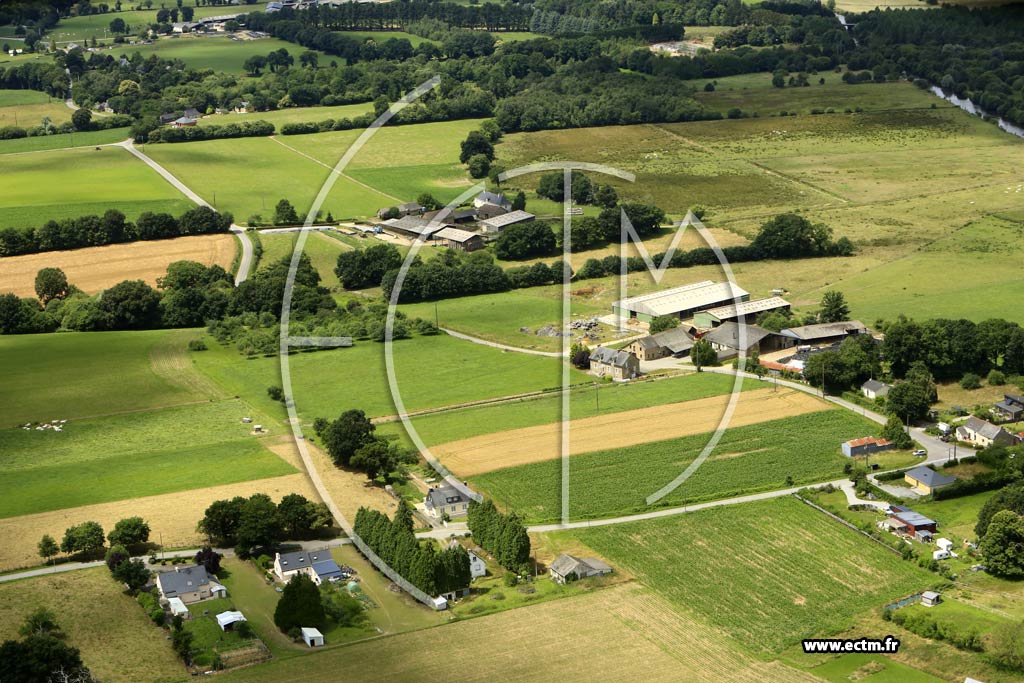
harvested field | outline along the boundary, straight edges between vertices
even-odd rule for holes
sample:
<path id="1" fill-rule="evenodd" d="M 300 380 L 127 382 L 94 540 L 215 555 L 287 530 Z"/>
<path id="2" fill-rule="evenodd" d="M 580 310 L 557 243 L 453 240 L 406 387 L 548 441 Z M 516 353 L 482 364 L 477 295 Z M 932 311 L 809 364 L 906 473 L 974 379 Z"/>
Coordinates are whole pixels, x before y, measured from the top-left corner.
<path id="1" fill-rule="evenodd" d="M 98 522 L 107 531 L 120 519 L 131 516 L 143 516 L 151 525 L 151 540 L 159 543 L 161 539 L 166 548 L 197 546 L 203 539 L 194 529 L 207 506 L 215 500 L 264 492 L 276 500 L 293 491 L 313 500 L 320 500 L 306 476 L 301 473 L 180 492 L 58 510 L 30 515 L 0 519 L 0 534 L 7 542 L 0 547 L 0 571 L 36 565 L 41 563 L 35 551 L 38 540 L 47 533 L 59 540 L 65 528 L 89 520 Z"/>
<path id="2" fill-rule="evenodd" d="M 38 607 L 46 607 L 55 613 L 57 622 L 66 636 L 69 644 L 80 649 L 83 661 L 97 678 L 105 683 L 132 683 L 139 681 L 162 683 L 188 680 L 188 675 L 166 639 L 164 632 L 152 624 L 141 607 L 112 579 L 105 566 L 69 574 L 52 575 L 0 585 L 0 641 L 18 637 L 17 630 L 28 614 Z"/>
<path id="3" fill-rule="evenodd" d="M 665 600 L 635 585 L 625 585 L 584 595 L 443 626 L 375 640 L 304 657 L 280 659 L 260 667 L 223 674 L 224 679 L 256 683 L 300 678 L 310 683 L 354 679 L 365 681 L 424 681 L 443 676 L 450 669 L 452 651 L 474 664 L 459 673 L 467 681 L 599 680 L 608 682 L 637 680 L 638 670 L 648 682 L 724 681 L 750 683 L 769 680 L 781 683 L 821 680 L 773 661 L 769 664 L 746 653 L 716 629 L 707 626 L 670 606 Z M 573 636 L 538 638 L 538 633 L 551 633 L 571 623 Z"/>
<path id="4" fill-rule="evenodd" d="M 236 247 L 234 235 L 224 234 L 181 237 L 169 240 L 147 241 L 2 258 L 0 271 L 0 292 L 11 292 L 23 297 L 35 297 L 34 280 L 37 272 L 44 267 L 60 267 L 67 275 L 70 282 L 91 295 L 124 280 L 142 279 L 152 285 L 156 285 L 156 278 L 164 275 L 169 264 L 181 260 L 192 260 L 208 265 L 218 264 L 228 269 L 234 257 Z"/>
<path id="5" fill-rule="evenodd" d="M 574 455 L 711 432 L 716 428 L 729 400 L 729 394 L 719 396 L 575 420 L 570 423 L 570 454 Z M 499 469 L 554 459 L 560 456 L 560 423 L 556 423 L 513 430 L 451 442 L 434 447 L 431 451 L 454 472 L 465 477 L 477 475 Z M 737 427 L 789 417 L 822 410 L 825 404 L 806 393 L 793 390 L 773 391 L 767 388 L 742 393 L 730 426 Z"/>

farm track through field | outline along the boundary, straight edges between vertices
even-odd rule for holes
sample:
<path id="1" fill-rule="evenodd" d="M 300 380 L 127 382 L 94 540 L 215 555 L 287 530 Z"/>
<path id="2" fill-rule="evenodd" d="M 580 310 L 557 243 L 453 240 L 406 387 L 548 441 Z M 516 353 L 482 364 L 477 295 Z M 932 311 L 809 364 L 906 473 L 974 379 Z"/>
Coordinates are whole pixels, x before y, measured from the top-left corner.
<path id="1" fill-rule="evenodd" d="M 723 395 L 570 421 L 570 455 L 601 451 L 714 431 L 731 396 Z M 432 451 L 450 470 L 462 477 L 469 477 L 500 469 L 555 459 L 560 456 L 562 422 L 553 423 L 489 434 L 435 446 Z M 730 426 L 737 427 L 828 409 L 820 400 L 797 391 L 785 390 L 778 393 L 766 388 L 742 393 Z"/>
<path id="2" fill-rule="evenodd" d="M 188 340 L 196 334 L 187 330 L 177 330 L 168 334 L 150 349 L 149 360 L 153 372 L 168 382 L 196 394 L 206 396 L 212 400 L 229 398 L 229 394 L 195 369 L 187 349 Z"/>

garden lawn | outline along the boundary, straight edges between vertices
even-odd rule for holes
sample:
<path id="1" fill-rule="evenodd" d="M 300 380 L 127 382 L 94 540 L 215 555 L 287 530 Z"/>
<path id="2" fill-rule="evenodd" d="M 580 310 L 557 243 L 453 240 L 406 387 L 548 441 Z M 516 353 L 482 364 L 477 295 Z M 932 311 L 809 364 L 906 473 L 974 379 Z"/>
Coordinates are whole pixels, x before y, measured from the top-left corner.
<path id="1" fill-rule="evenodd" d="M 282 48 L 288 51 L 298 65 L 299 55 L 307 50 L 299 45 L 274 38 L 264 38 L 256 40 L 234 40 L 224 35 L 205 36 L 195 35 L 160 39 L 149 45 L 125 46 L 115 46 L 112 52 L 116 55 L 129 55 L 138 52 L 147 57 L 154 54 L 163 59 L 178 59 L 194 69 L 205 69 L 237 75 L 245 74 L 244 62 L 252 56 L 265 56 L 269 53 Z M 314 50 L 319 55 L 320 63 L 326 66 L 331 60 L 330 55 Z M 221 10 L 226 12 L 228 8 L 220 6 Z"/>
<path id="2" fill-rule="evenodd" d="M 839 478 L 846 460 L 839 452 L 839 444 L 874 428 L 863 418 L 842 410 L 832 409 L 727 430 L 708 460 L 680 487 L 651 506 L 644 500 L 677 477 L 710 441 L 710 433 L 605 451 L 573 455 L 569 460 L 570 516 L 574 519 L 589 519 L 649 511 L 656 507 L 673 507 L 695 502 L 725 498 Z M 554 460 L 494 471 L 473 478 L 473 483 L 509 509 L 517 512 L 531 522 L 554 521 L 560 516 L 560 460 Z"/>
<path id="3" fill-rule="evenodd" d="M 176 331 L 157 331 L 105 332 L 0 336 L 0 429 L 10 428 L 28 421 L 48 421 L 54 419 L 70 419 L 157 408 L 204 400 L 213 396 L 201 386 L 185 381 L 196 373 L 176 366 L 173 361 L 184 358 L 186 340 Z M 159 362 L 165 359 L 171 361 L 170 365 Z"/>
<path id="4" fill-rule="evenodd" d="M 778 652 L 804 638 L 841 631 L 859 613 L 933 584 L 935 576 L 877 545 L 791 497 L 704 510 L 695 513 L 619 525 L 564 532 L 590 547 L 616 567 L 626 571 L 677 606 L 687 609 L 756 650 Z"/>
<path id="5" fill-rule="evenodd" d="M 394 354 L 397 382 L 407 410 L 412 411 L 551 388 L 560 386 L 561 366 L 559 359 L 506 352 L 443 335 L 394 341 Z M 384 360 L 384 343 L 358 340 L 353 347 L 326 351 L 293 353 L 289 358 L 296 407 L 303 419 L 310 423 L 316 417 L 334 418 L 347 409 L 363 409 L 370 417 L 396 414 L 388 383 Z M 232 347 L 223 347 L 209 339 L 210 350 L 192 355 L 197 368 L 223 387 L 263 407 L 267 386 L 280 385 L 280 362 L 277 357 L 245 359 Z M 580 382 L 586 376 L 573 369 L 572 382 Z"/>
<path id="6" fill-rule="evenodd" d="M 241 424 L 241 417 L 254 415 L 250 407 L 239 400 L 227 400 L 146 412 L 137 412 L 67 422 L 61 431 L 13 428 L 0 431 L 0 490 L 6 491 L 0 503 L 0 518 L 279 476 L 295 472 L 294 468 L 262 446 L 259 439 L 250 435 L 251 425 Z"/>
<path id="7" fill-rule="evenodd" d="M 997 491 L 986 491 L 970 495 L 938 501 L 930 500 L 914 502 L 914 510 L 926 516 L 939 522 L 940 531 L 945 531 L 955 535 L 962 539 L 970 540 L 977 538 L 974 529 L 981 509 L 987 501 L 995 495 Z"/>
<path id="8" fill-rule="evenodd" d="M 110 208 L 120 209 L 131 221 L 144 211 L 179 214 L 195 206 L 156 173 L 123 148 L 103 147 L 6 156 L 3 162 L 5 177 L 4 192 L 0 197 L 0 227 L 39 227 L 48 220 L 75 217 L 88 214 L 101 215 Z"/>

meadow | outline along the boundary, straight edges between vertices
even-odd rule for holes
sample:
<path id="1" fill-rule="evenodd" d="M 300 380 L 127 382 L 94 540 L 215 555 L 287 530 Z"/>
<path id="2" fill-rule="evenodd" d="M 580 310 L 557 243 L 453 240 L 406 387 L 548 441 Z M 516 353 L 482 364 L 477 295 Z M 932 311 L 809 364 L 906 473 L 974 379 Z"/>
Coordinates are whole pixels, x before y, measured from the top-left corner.
<path id="1" fill-rule="evenodd" d="M 941 683 L 943 679 L 913 668 L 882 655 L 862 654 L 851 653 L 835 657 L 819 665 L 809 669 L 809 672 L 832 683 L 847 683 L 852 680 L 863 681 L 867 683 Z"/>
<path id="2" fill-rule="evenodd" d="M 407 410 L 412 411 L 557 387 L 561 383 L 560 359 L 509 353 L 443 335 L 394 341 L 394 356 L 398 386 Z M 306 421 L 321 417 L 333 418 L 349 408 L 363 409 L 369 416 L 392 415 L 396 412 L 387 380 L 383 343 L 359 341 L 351 348 L 292 354 L 289 360 L 297 410 Z M 274 410 L 273 404 L 266 399 L 266 387 L 280 384 L 280 360 L 276 357 L 245 359 L 232 346 L 224 347 L 209 339 L 210 351 L 192 354 L 196 367 L 232 394 L 238 394 L 258 407 Z M 573 369 L 572 382 L 582 381 L 586 376 Z"/>
<path id="3" fill-rule="evenodd" d="M 353 678 L 369 682 L 419 681 L 450 675 L 453 651 L 473 662 L 459 676 L 474 683 L 495 680 L 554 680 L 570 677 L 614 682 L 635 682 L 638 668 L 643 670 L 646 680 L 658 683 L 691 683 L 714 680 L 754 683 L 770 679 L 779 683 L 811 683 L 811 676 L 776 662 L 766 662 L 756 658 L 721 633 L 635 585 L 625 585 L 475 619 L 455 621 L 438 629 L 426 629 L 303 656 L 279 659 L 262 666 L 222 674 L 226 680 L 259 683 L 299 678 L 314 683 Z M 549 632 L 572 623 L 572 638 L 537 637 Z M 509 656 L 509 652 L 528 652 L 530 656 Z"/>
<path id="4" fill-rule="evenodd" d="M 623 568 L 656 593 L 755 649 L 768 653 L 778 652 L 803 638 L 833 633 L 847 625 L 857 614 L 931 585 L 936 577 L 862 537 L 794 499 L 783 499 L 721 507 L 661 519 L 558 533 L 571 536 L 593 549 L 615 566 Z"/>
<path id="5" fill-rule="evenodd" d="M 38 125 L 44 117 L 49 118 L 53 124 L 57 125 L 70 120 L 72 112 L 61 100 L 53 98 L 42 92 L 30 90 L 6 90 L 0 89 L 0 127 L 11 126 L 17 126 L 27 128 Z"/>
<path id="6" fill-rule="evenodd" d="M 123 148 L 102 147 L 5 156 L 3 164 L 6 177 L 4 194 L 0 198 L 0 212 L 3 216 L 2 227 L 37 227 L 50 220 L 102 213 L 115 206 L 131 220 L 146 211 L 179 214 L 194 206 L 171 185 Z"/>
<path id="7" fill-rule="evenodd" d="M 981 509 L 988 500 L 995 495 L 995 491 L 986 491 L 980 493 L 939 501 L 928 500 L 915 502 L 914 509 L 924 515 L 939 521 L 942 530 L 968 540 L 975 538 L 974 528 L 978 520 L 978 515 Z"/>
<path id="8" fill-rule="evenodd" d="M 5 379 L 0 384 L 0 427 L 7 429 L 28 421 L 59 419 L 76 419 L 185 404 L 225 395 L 211 390 L 185 373 L 177 361 L 183 358 L 188 332 L 162 330 L 156 331 L 78 333 L 0 336 L 0 374 Z"/>
<path id="9" fill-rule="evenodd" d="M 840 442 L 875 431 L 865 419 L 843 410 L 829 410 L 728 429 L 708 459 L 685 483 L 652 507 L 674 507 L 702 501 L 726 498 L 839 478 L 846 460 L 839 452 Z M 590 519 L 652 510 L 645 499 L 679 475 L 710 441 L 709 433 L 617 449 L 574 455 L 569 459 L 569 508 L 571 519 Z M 555 521 L 560 515 L 560 460 L 548 461 L 494 471 L 471 478 L 474 484 L 503 505 L 533 522 Z"/>
<path id="10" fill-rule="evenodd" d="M 354 248 L 345 242 L 319 232 L 311 232 L 307 236 L 303 252 L 310 257 L 312 264 L 321 277 L 321 286 L 333 289 L 341 289 L 340 281 L 334 272 L 338 254 L 344 251 L 349 251 Z M 292 256 L 297 237 L 296 233 L 280 233 L 278 234 L 262 234 L 260 238 L 263 248 L 263 253 L 257 270 L 266 268 L 283 258 Z"/>
<path id="11" fill-rule="evenodd" d="M 241 423 L 242 416 L 253 416 L 251 408 L 240 401 L 226 400 L 67 422 L 61 431 L 13 428 L 0 431 L 0 486 L 6 493 L 0 505 L 0 516 L 6 517 L 265 478 L 289 474 L 296 470 L 263 446 L 259 438 L 248 435 L 252 426 Z M 253 418 L 262 423 L 259 413 Z"/>
<path id="12" fill-rule="evenodd" d="M 99 680 L 112 683 L 134 683 L 143 679 L 155 683 L 170 683 L 187 680 L 188 675 L 166 639 L 163 631 L 154 626 L 142 608 L 112 579 L 105 566 L 66 574 L 59 574 L 0 584 L 0 640 L 19 638 L 17 630 L 31 612 L 42 605 L 52 611 L 69 644 L 80 649 L 83 661 Z"/>
<path id="13" fill-rule="evenodd" d="M 3 258 L 3 267 L 0 271 L 0 292 L 12 292 L 23 297 L 35 297 L 34 280 L 38 271 L 45 267 L 57 267 L 63 270 L 71 283 L 88 294 L 93 294 L 122 281 L 141 279 L 156 287 L 156 279 L 164 276 L 170 263 L 181 260 L 197 261 L 207 265 L 219 264 L 229 271 L 237 248 L 236 238 L 229 234 L 218 234 L 181 237 L 167 240 L 145 241 L 53 252 L 46 252 Z"/>
<path id="14" fill-rule="evenodd" d="M 130 136 L 130 129 L 126 127 L 98 131 L 63 133 L 44 136 L 38 136 L 0 141 L 0 155 L 15 154 L 59 149 L 77 146 L 82 147 L 93 147 L 99 145 L 107 145 L 125 140 Z"/>
<path id="15" fill-rule="evenodd" d="M 159 39 L 148 45 L 115 45 L 110 50 L 117 56 L 140 53 L 144 58 L 154 54 L 164 59 L 177 59 L 194 69 L 205 69 L 243 76 L 245 61 L 253 56 L 265 56 L 269 53 L 283 48 L 289 52 L 297 64 L 299 56 L 307 48 L 275 38 L 262 38 L 255 40 L 236 40 L 222 34 L 208 35 L 190 34 Z M 330 62 L 331 56 L 313 49 L 325 66 Z M 221 13 L 228 13 L 230 8 L 220 6 Z"/>
<path id="16" fill-rule="evenodd" d="M 372 111 L 372 103 L 360 103 L 347 105 L 316 107 L 294 107 L 269 111 L 242 113 L 233 113 L 205 116 L 198 121 L 198 126 L 221 125 L 251 121 L 265 121 L 274 124 L 279 131 L 282 125 L 287 123 L 308 122 L 316 122 L 328 119 L 354 118 Z"/>

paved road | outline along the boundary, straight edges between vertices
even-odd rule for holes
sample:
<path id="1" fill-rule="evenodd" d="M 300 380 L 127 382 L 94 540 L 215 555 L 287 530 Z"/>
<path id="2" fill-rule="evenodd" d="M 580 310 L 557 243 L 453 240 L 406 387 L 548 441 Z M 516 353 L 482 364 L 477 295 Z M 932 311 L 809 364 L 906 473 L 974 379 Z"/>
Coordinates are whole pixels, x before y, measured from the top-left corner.
<path id="1" fill-rule="evenodd" d="M 182 182 L 161 165 L 149 157 L 135 146 L 130 139 L 112 145 L 121 147 L 125 149 L 149 166 L 189 199 L 198 205 L 213 208 L 210 204 Z M 236 286 L 246 280 L 252 267 L 253 253 L 252 242 L 245 233 L 245 228 L 236 224 L 232 224 L 230 230 L 238 239 L 241 245 L 242 253 L 235 279 Z"/>
<path id="2" fill-rule="evenodd" d="M 562 352 L 548 352 L 511 346 L 489 341 L 444 328 L 440 328 L 447 334 L 454 337 L 475 343 L 507 351 L 548 357 L 563 358 Z"/>

